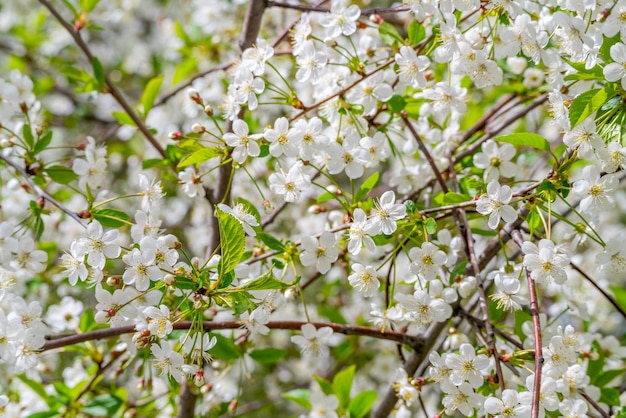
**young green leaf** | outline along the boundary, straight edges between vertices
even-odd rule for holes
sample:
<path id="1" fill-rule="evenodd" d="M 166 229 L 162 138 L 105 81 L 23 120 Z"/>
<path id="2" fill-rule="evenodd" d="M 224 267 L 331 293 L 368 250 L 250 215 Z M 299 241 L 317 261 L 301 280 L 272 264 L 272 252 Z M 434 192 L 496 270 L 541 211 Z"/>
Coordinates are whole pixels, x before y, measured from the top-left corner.
<path id="1" fill-rule="evenodd" d="M 227 273 L 233 270 L 241 260 L 241 257 L 245 250 L 245 234 L 240 222 L 234 216 L 217 209 L 217 216 L 218 220 L 221 250 L 221 256 L 219 266 L 219 281 Z"/>
<path id="2" fill-rule="evenodd" d="M 275 348 L 267 348 L 263 349 L 252 350 L 249 354 L 252 359 L 260 363 L 265 364 L 271 364 L 276 363 L 282 360 L 286 356 L 287 352 L 286 350 Z"/>
<path id="3" fill-rule="evenodd" d="M 350 413 L 350 418 L 361 418 L 365 417 L 372 408 L 376 400 L 377 396 L 377 392 L 373 390 L 367 390 L 369 391 L 364 391 L 356 395 L 350 402 L 348 409 Z"/>
<path id="4" fill-rule="evenodd" d="M 495 140 L 499 142 L 504 142 L 509 143 L 514 145 L 531 147 L 537 149 L 548 151 L 550 151 L 550 143 L 542 136 L 538 134 L 526 132 L 521 133 L 517 133 L 496 137 Z"/>
<path id="5" fill-rule="evenodd" d="M 95 211 L 92 214 L 94 218 L 100 222 L 102 226 L 110 228 L 117 228 L 126 225 L 132 224 L 132 221 L 129 215 L 124 212 L 120 210 L 109 208 L 99 210 Z"/>
<path id="6" fill-rule="evenodd" d="M 336 374 L 333 379 L 332 384 L 333 390 L 339 401 L 340 405 L 344 408 L 348 408 L 350 401 L 350 393 L 354 377 L 356 367 L 353 365 Z"/>
<path id="7" fill-rule="evenodd" d="M 410 45 L 417 45 L 421 40 L 425 39 L 426 33 L 424 26 L 420 24 L 417 20 L 413 20 L 408 26 L 408 37 Z"/>
<path id="8" fill-rule="evenodd" d="M 593 89 L 580 94 L 574 98 L 570 106 L 569 113 L 570 127 L 573 128 L 582 122 L 588 117 L 595 113 L 598 109 L 612 97 L 614 93 L 613 87 L 608 83 L 603 89 Z"/>
<path id="9" fill-rule="evenodd" d="M 92 62 L 93 74 L 100 87 L 105 85 L 104 69 L 101 63 L 98 59 L 97 57 L 93 57 Z"/>
<path id="10" fill-rule="evenodd" d="M 270 270 L 259 277 L 244 284 L 235 288 L 229 289 L 229 291 L 233 291 L 235 292 L 239 291 L 266 290 L 275 290 L 286 289 L 291 287 L 298 283 L 297 278 L 294 282 L 288 283 L 284 282 L 274 277 L 271 270 Z"/>
<path id="11" fill-rule="evenodd" d="M 302 389 L 295 389 L 285 393 L 281 395 L 282 397 L 295 403 L 301 406 L 306 409 L 311 409 L 312 406 L 310 400 L 310 394 L 311 396 L 310 390 Z"/>
<path id="12" fill-rule="evenodd" d="M 279 240 L 273 236 L 265 233 L 257 233 L 257 238 L 261 240 L 268 247 L 273 250 L 282 252 L 286 251 L 286 248 L 284 244 Z"/>
<path id="13" fill-rule="evenodd" d="M 78 175 L 70 168 L 65 166 L 59 165 L 54 165 L 44 169 L 44 172 L 49 176 L 51 180 L 59 184 L 68 184 L 78 178 Z"/>
<path id="14" fill-rule="evenodd" d="M 140 102 L 143 108 L 143 114 L 146 118 L 148 114 L 152 108 L 157 96 L 164 79 L 165 78 L 161 76 L 153 78 L 149 81 L 141 97 Z"/>
<path id="15" fill-rule="evenodd" d="M 356 195 L 356 201 L 358 202 L 364 199 L 369 192 L 375 187 L 378 181 L 380 176 L 379 172 L 375 172 L 365 180 L 359 189 Z"/>
<path id="16" fill-rule="evenodd" d="M 40 138 L 39 139 L 35 145 L 34 150 L 34 154 L 38 154 L 47 148 L 50 143 L 52 139 L 52 131 L 48 131 L 47 133 Z"/>
<path id="17" fill-rule="evenodd" d="M 180 168 L 194 164 L 199 165 L 213 158 L 217 157 L 221 155 L 220 151 L 214 148 L 201 148 L 184 158 L 178 165 L 179 169 Z"/>
<path id="18" fill-rule="evenodd" d="M 394 43 L 398 43 L 403 44 L 404 40 L 399 34 L 396 28 L 391 24 L 387 22 L 382 22 L 379 27 L 379 34 L 382 41 L 386 44 L 390 46 L 394 46 Z"/>

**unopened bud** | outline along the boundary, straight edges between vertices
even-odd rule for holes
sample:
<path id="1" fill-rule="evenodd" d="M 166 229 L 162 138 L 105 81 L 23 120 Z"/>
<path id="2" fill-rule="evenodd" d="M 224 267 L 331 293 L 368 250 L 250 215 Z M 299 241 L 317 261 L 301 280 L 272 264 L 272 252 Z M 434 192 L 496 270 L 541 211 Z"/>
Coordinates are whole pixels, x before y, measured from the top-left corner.
<path id="1" fill-rule="evenodd" d="M 173 131 L 175 132 L 170 132 L 168 136 L 170 140 L 180 140 L 182 137 L 183 136 L 181 132 Z"/>
<path id="2" fill-rule="evenodd" d="M 176 277 L 172 274 L 167 274 L 163 277 L 163 281 L 166 285 L 171 286 L 175 284 L 176 282 Z"/>
<path id="3" fill-rule="evenodd" d="M 191 88 L 187 90 L 187 91 L 189 98 L 198 104 L 202 104 L 202 99 L 198 91 L 192 88 Z"/>
<path id="4" fill-rule="evenodd" d="M 192 125 L 191 129 L 194 133 L 201 134 L 205 132 L 206 132 L 206 128 L 200 124 L 197 123 Z"/>
<path id="5" fill-rule="evenodd" d="M 119 277 L 111 276 L 107 278 L 106 282 L 108 286 L 115 288 L 121 285 L 121 280 Z"/>
<path id="6" fill-rule="evenodd" d="M 371 16 L 370 14 L 369 20 L 373 23 L 380 25 L 384 20 L 381 15 L 377 14 L 372 14 Z"/>
<path id="7" fill-rule="evenodd" d="M 200 369 L 201 370 L 196 371 L 194 378 L 194 384 L 198 387 L 200 387 L 204 385 L 205 383 L 204 371 Z"/>
<path id="8" fill-rule="evenodd" d="M 235 412 L 238 406 L 238 399 L 237 401 L 236 399 L 231 401 L 228 407 L 228 411 L 232 413 Z"/>
<path id="9" fill-rule="evenodd" d="M 214 113 L 212 106 L 208 105 L 207 104 L 204 108 L 204 112 L 208 115 L 207 116 L 211 117 L 215 114 Z"/>

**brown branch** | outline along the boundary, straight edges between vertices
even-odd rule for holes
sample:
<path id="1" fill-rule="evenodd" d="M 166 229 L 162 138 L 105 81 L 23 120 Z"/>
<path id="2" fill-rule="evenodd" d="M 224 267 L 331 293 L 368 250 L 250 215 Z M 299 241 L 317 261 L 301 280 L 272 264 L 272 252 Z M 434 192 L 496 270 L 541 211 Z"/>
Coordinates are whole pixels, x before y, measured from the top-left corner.
<path id="1" fill-rule="evenodd" d="M 165 154 L 164 150 L 156 139 L 149 130 L 145 124 L 132 108 L 124 97 L 121 92 L 111 80 L 105 71 L 103 77 L 109 93 L 111 94 L 132 120 L 137 127 L 161 156 L 165 158 Z M 62 25 L 75 41 L 76 45 L 80 48 L 91 63 L 93 63 L 94 57 L 89 47 L 83 39 L 79 31 L 62 17 L 56 8 L 47 0 L 38 0 L 42 5 L 48 9 L 58 22 Z"/>
<path id="2" fill-rule="evenodd" d="M 410 335 L 403 333 L 377 329 L 371 327 L 318 322 L 292 321 L 273 321 L 265 324 L 269 329 L 290 330 L 300 330 L 303 325 L 310 323 L 317 328 L 326 327 L 332 328 L 334 332 L 345 335 L 362 336 L 401 343 L 412 347 L 419 346 L 422 342 L 422 337 Z M 135 332 L 135 325 L 123 326 L 93 331 L 80 334 L 74 334 L 58 336 L 46 336 L 47 341 L 41 349 L 42 352 L 64 347 L 80 343 L 114 337 Z M 236 329 L 242 328 L 242 323 L 238 321 L 225 321 L 221 322 L 203 321 L 202 326 L 205 331 Z M 173 324 L 174 330 L 187 330 L 193 327 L 195 323 L 191 321 L 180 321 Z"/>
<path id="3" fill-rule="evenodd" d="M 39 198 L 46 200 L 76 221 L 84 228 L 87 226 L 85 222 L 77 213 L 72 211 L 59 202 L 48 193 L 35 184 L 26 170 L 4 155 L 0 154 L 0 160 L 4 161 L 8 165 L 14 168 L 18 172 L 19 172 L 30 188 L 36 192 Z"/>
<path id="4" fill-rule="evenodd" d="M 535 363 L 535 372 L 533 390 L 533 398 L 531 410 L 531 418 L 539 418 L 539 405 L 541 393 L 541 379 L 543 362 L 541 334 L 541 330 L 539 314 L 539 309 L 535 283 L 529 271 L 526 269 L 526 274 L 528 283 L 530 298 L 530 312 L 533 322 L 534 331 Z M 512 233 L 512 238 L 521 249 L 523 244 L 523 240 L 519 231 L 515 229 Z"/>
<path id="5" fill-rule="evenodd" d="M 617 302 L 614 297 L 597 284 L 591 277 L 576 264 L 574 262 L 570 262 L 571 267 L 584 277 L 590 284 L 600 292 L 619 313 L 626 319 L 626 312 Z"/>
<path id="6" fill-rule="evenodd" d="M 584 399 L 598 411 L 603 418 L 609 418 L 612 416 L 611 415 L 601 408 L 599 404 L 595 401 L 585 392 L 581 389 L 579 389 L 578 392 Z"/>

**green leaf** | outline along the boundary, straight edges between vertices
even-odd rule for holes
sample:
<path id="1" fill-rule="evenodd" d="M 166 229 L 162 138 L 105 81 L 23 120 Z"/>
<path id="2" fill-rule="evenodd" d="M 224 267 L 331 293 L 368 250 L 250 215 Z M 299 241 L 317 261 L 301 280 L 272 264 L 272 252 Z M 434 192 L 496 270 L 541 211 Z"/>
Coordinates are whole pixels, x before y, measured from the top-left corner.
<path id="1" fill-rule="evenodd" d="M 265 233 L 257 233 L 257 238 L 261 240 L 268 247 L 273 250 L 282 252 L 286 251 L 286 248 L 284 244 L 279 240 L 273 236 Z"/>
<path id="2" fill-rule="evenodd" d="M 613 293 L 615 297 L 617 304 L 623 308 L 624 309 L 626 309 L 626 288 L 617 286 L 609 286 L 610 289 Z"/>
<path id="3" fill-rule="evenodd" d="M 221 155 L 220 151 L 214 148 L 201 148 L 186 157 L 177 165 L 179 168 L 195 164 L 199 165 L 213 158 L 217 157 Z"/>
<path id="4" fill-rule="evenodd" d="M 597 379 L 603 372 L 604 365 L 605 359 L 604 351 L 597 340 L 592 341 L 592 351 L 598 354 L 598 357 L 589 361 L 587 371 L 588 376 L 590 376 L 591 380 L 591 384 L 594 384 L 595 379 Z"/>
<path id="5" fill-rule="evenodd" d="M 408 26 L 408 37 L 410 45 L 414 46 L 424 39 L 425 39 L 426 33 L 424 26 L 420 24 L 417 20 L 413 20 Z"/>
<path id="6" fill-rule="evenodd" d="M 85 12 L 89 12 L 93 10 L 99 2 L 101 0 L 80 0 L 79 4 L 80 4 L 81 9 L 85 11 Z"/>
<path id="7" fill-rule="evenodd" d="M 286 350 L 275 348 L 266 348 L 262 349 L 254 350 L 249 353 L 250 357 L 256 361 L 263 364 L 273 364 L 278 362 L 282 360 L 286 356 L 287 352 Z"/>
<path id="8" fill-rule="evenodd" d="M 593 386 L 603 387 L 610 383 L 615 379 L 620 376 L 626 375 L 626 369 L 619 369 L 615 370 L 604 370 L 593 382 Z"/>
<path id="9" fill-rule="evenodd" d="M 211 349 L 210 348 L 209 352 L 213 357 L 225 360 L 233 360 L 239 358 L 240 354 L 232 339 L 225 337 L 220 334 L 210 334 L 216 337 L 217 341 L 216 345 Z"/>
<path id="10" fill-rule="evenodd" d="M 240 291 L 242 292 L 233 292 L 218 296 L 216 296 L 216 301 L 218 298 L 232 310 L 234 315 L 240 315 L 249 310 L 253 304 L 251 301 L 252 295 L 246 292 Z"/>
<path id="11" fill-rule="evenodd" d="M 310 400 L 310 390 L 302 389 L 295 389 L 282 394 L 282 397 L 295 403 L 301 406 L 306 409 L 311 409 L 312 406 Z"/>
<path id="12" fill-rule="evenodd" d="M 272 290 L 276 289 L 280 290 L 289 288 L 295 285 L 300 280 L 296 279 L 294 282 L 288 283 L 284 282 L 274 277 L 271 270 L 262 275 L 256 279 L 248 282 L 240 286 L 235 288 L 229 289 L 229 291 L 233 291 L 237 292 L 239 291 L 268 290 Z"/>
<path id="13" fill-rule="evenodd" d="M 52 139 L 52 131 L 48 131 L 47 133 L 38 140 L 34 148 L 34 153 L 37 154 L 41 152 L 47 148 L 50 143 Z"/>
<path id="14" fill-rule="evenodd" d="M 593 89 L 580 94 L 574 98 L 570 106 L 569 113 L 570 126 L 573 128 L 582 122 L 588 117 L 595 113 L 601 106 L 607 102 L 609 98 L 613 96 L 613 90 L 612 86 L 607 84 L 603 89 Z"/>
<path id="15" fill-rule="evenodd" d="M 27 418 L 48 418 L 57 417 L 61 416 L 59 412 L 53 411 L 45 411 L 43 412 L 38 412 L 27 416 Z"/>
<path id="16" fill-rule="evenodd" d="M 472 200 L 472 197 L 468 195 L 454 192 L 447 192 L 443 197 L 443 204 L 448 205 L 453 205 L 470 201 Z"/>
<path id="17" fill-rule="evenodd" d="M 142 163 L 142 167 L 144 170 L 152 168 L 167 168 L 169 165 L 168 161 L 160 158 L 155 158 L 153 159 L 148 159 L 143 161 Z"/>
<path id="18" fill-rule="evenodd" d="M 388 45 L 392 46 L 396 43 L 403 43 L 403 38 L 399 34 L 396 28 L 391 24 L 387 22 L 382 22 L 379 26 L 379 34 L 383 42 Z"/>
<path id="19" fill-rule="evenodd" d="M 32 149 L 34 146 L 35 142 L 32 133 L 31 125 L 27 124 L 24 124 L 22 128 L 22 136 L 28 147 L 28 149 Z"/>
<path id="20" fill-rule="evenodd" d="M 218 267 L 219 273 L 219 281 L 226 274 L 234 270 L 234 269 L 240 261 L 245 249 L 245 234 L 241 223 L 233 216 L 218 209 L 216 214 L 218 219 L 221 250 L 221 256 Z"/>
<path id="21" fill-rule="evenodd" d="M 605 403 L 612 406 L 620 406 L 620 393 L 617 389 L 613 388 L 601 388 L 600 402 Z"/>
<path id="22" fill-rule="evenodd" d="M 438 228 L 435 219 L 431 218 L 428 218 L 425 223 L 426 232 L 431 235 L 436 233 Z"/>
<path id="23" fill-rule="evenodd" d="M 89 415 L 98 416 L 111 416 L 115 414 L 119 409 L 123 405 L 124 401 L 116 396 L 110 394 L 98 395 L 85 405 L 82 412 L 83 412 Z"/>
<path id="24" fill-rule="evenodd" d="M 164 79 L 164 76 L 154 78 L 149 81 L 141 97 L 140 102 L 143 108 L 143 114 L 145 118 L 152 108 Z"/>
<path id="25" fill-rule="evenodd" d="M 122 111 L 115 111 L 111 113 L 113 114 L 112 115 L 116 120 L 119 124 L 123 125 L 136 126 L 134 121 L 132 119 L 126 112 Z"/>
<path id="26" fill-rule="evenodd" d="M 340 404 L 342 408 L 347 409 L 350 402 L 350 393 L 352 385 L 356 367 L 353 365 L 336 374 L 333 379 L 332 384 L 333 390 L 338 399 Z"/>
<path id="27" fill-rule="evenodd" d="M 610 50 L 612 46 L 621 41 L 620 34 L 619 32 L 614 36 L 609 38 L 603 35 L 603 41 L 599 51 L 600 56 L 604 61 L 609 63 L 614 61 L 610 55 Z"/>
<path id="28" fill-rule="evenodd" d="M 42 399 L 46 401 L 49 406 L 52 406 L 50 401 L 54 398 L 48 394 L 43 384 L 29 378 L 25 374 L 20 374 L 16 376 L 19 379 L 38 395 Z"/>
<path id="29" fill-rule="evenodd" d="M 548 141 L 542 136 L 538 134 L 526 132 L 521 133 L 516 133 L 508 135 L 500 136 L 495 138 L 496 141 L 509 143 L 515 145 L 522 146 L 526 146 L 542 150 L 549 151 L 550 149 L 550 145 Z"/>
<path id="30" fill-rule="evenodd" d="M 402 112 L 405 108 L 406 104 L 406 102 L 402 96 L 396 94 L 391 97 L 387 102 L 387 106 L 390 111 L 394 113 L 398 113 Z"/>
<path id="31" fill-rule="evenodd" d="M 334 394 L 333 386 L 331 384 L 328 380 L 321 377 L 317 375 L 313 375 L 323 393 L 327 396 Z"/>
<path id="32" fill-rule="evenodd" d="M 377 392 L 373 390 L 367 390 L 369 391 L 364 391 L 356 395 L 350 402 L 348 409 L 350 413 L 350 418 L 361 418 L 365 417 L 372 408 L 376 400 L 377 396 Z"/>
<path id="33" fill-rule="evenodd" d="M 328 318 L 331 322 L 341 324 L 346 324 L 348 323 L 344 316 L 343 316 L 338 308 L 329 304 L 320 304 L 317 309 L 319 314 L 324 317 Z"/>
<path id="34" fill-rule="evenodd" d="M 225 273 L 222 277 L 222 279 L 219 284 L 218 289 L 223 289 L 227 287 L 232 283 L 235 278 L 235 276 L 234 271 L 229 271 L 231 272 Z"/>
<path id="35" fill-rule="evenodd" d="M 100 86 L 104 86 L 106 84 L 104 74 L 104 70 L 102 65 L 100 61 L 99 61 L 97 57 L 93 57 L 92 60 L 92 65 L 94 77 L 97 81 Z"/>
<path id="36" fill-rule="evenodd" d="M 316 200 L 317 203 L 320 204 L 330 200 L 337 199 L 337 197 L 335 194 L 328 191 L 327 191 L 318 196 L 318 197 Z"/>
<path id="37" fill-rule="evenodd" d="M 44 169 L 44 172 L 49 176 L 51 180 L 59 184 L 68 184 L 77 179 L 78 179 L 78 176 L 71 168 L 60 165 L 54 165 Z"/>
<path id="38" fill-rule="evenodd" d="M 172 80 L 172 84 L 177 84 L 181 81 L 188 77 L 189 75 L 197 70 L 197 63 L 196 58 L 186 58 L 183 62 L 176 66 Z"/>
<path id="39" fill-rule="evenodd" d="M 374 172 L 371 176 L 366 179 L 360 187 L 356 195 L 356 201 L 358 202 L 362 201 L 369 192 L 374 188 L 378 181 L 380 176 L 379 172 Z"/>
<path id="40" fill-rule="evenodd" d="M 106 208 L 92 212 L 93 217 L 104 227 L 113 228 L 117 228 L 126 225 L 132 224 L 132 221 L 129 215 L 124 212 L 120 210 L 110 208 Z"/>

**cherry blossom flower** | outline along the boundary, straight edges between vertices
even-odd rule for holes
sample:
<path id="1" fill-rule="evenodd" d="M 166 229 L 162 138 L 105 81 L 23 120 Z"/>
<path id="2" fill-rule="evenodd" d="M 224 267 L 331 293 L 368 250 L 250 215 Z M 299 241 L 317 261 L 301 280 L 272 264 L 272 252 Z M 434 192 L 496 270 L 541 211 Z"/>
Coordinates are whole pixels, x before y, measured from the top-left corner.
<path id="1" fill-rule="evenodd" d="M 134 247 L 131 252 L 123 256 L 122 258 L 127 267 L 124 272 L 123 277 L 124 283 L 129 285 L 133 283 L 138 291 L 144 291 L 148 289 L 151 281 L 155 281 L 163 277 L 163 273 L 159 267 L 155 265 L 155 253 L 154 249 L 147 248 L 140 250 Z"/>
<path id="2" fill-rule="evenodd" d="M 310 418 L 338 418 L 339 416 L 336 411 L 339 406 L 339 401 L 335 395 L 325 395 L 324 393 L 317 391 L 313 391 L 310 401 L 312 407 L 310 412 L 308 416 Z"/>
<path id="3" fill-rule="evenodd" d="M 519 310 L 529 303 L 527 298 L 518 294 L 521 289 L 521 283 L 516 276 L 505 274 L 501 272 L 497 272 L 494 277 L 494 282 L 496 289 L 490 297 L 497 302 L 498 309 L 511 310 Z"/>
<path id="4" fill-rule="evenodd" d="M 263 39 L 257 39 L 256 43 L 251 47 L 246 49 L 242 54 L 241 66 L 250 71 L 255 75 L 262 75 L 265 71 L 265 64 L 274 54 L 274 50 L 271 45 L 269 45 L 267 41 Z"/>
<path id="5" fill-rule="evenodd" d="M 241 164 L 244 163 L 248 156 L 255 157 L 260 154 L 260 148 L 256 141 L 262 137 L 261 134 L 250 135 L 248 126 L 245 121 L 238 119 L 233 122 L 232 128 L 233 132 L 231 133 L 225 133 L 223 138 L 227 145 L 233 147 L 232 157 L 234 161 Z"/>
<path id="6" fill-rule="evenodd" d="M 371 230 L 374 235 L 382 233 L 388 235 L 393 234 L 397 228 L 396 221 L 403 219 L 406 215 L 406 208 L 402 203 L 395 204 L 395 195 L 393 191 L 389 190 L 382 194 L 379 199 L 375 201 L 370 220 Z"/>
<path id="7" fill-rule="evenodd" d="M 294 157 L 298 155 L 299 144 L 302 139 L 302 135 L 303 133 L 296 128 L 289 128 L 289 123 L 286 117 L 281 117 L 276 120 L 273 129 L 267 129 L 264 134 L 265 139 L 270 142 L 269 150 L 271 155 L 275 157 L 279 157 L 284 154 L 289 157 Z"/>
<path id="8" fill-rule="evenodd" d="M 184 376 L 183 372 L 184 360 L 182 355 L 172 350 L 172 347 L 170 342 L 166 340 L 162 340 L 159 344 L 152 344 L 150 349 L 154 357 L 154 367 L 158 370 L 160 374 L 166 374 L 170 376 L 179 383 L 182 383 Z"/>
<path id="9" fill-rule="evenodd" d="M 197 174 L 193 167 L 187 167 L 184 171 L 179 173 L 178 176 L 180 182 L 183 186 L 184 193 L 188 196 L 192 198 L 197 196 L 204 197 L 206 192 L 203 185 L 202 180 Z"/>
<path id="10" fill-rule="evenodd" d="M 563 284 L 567 279 L 567 275 L 564 269 L 569 263 L 568 257 L 561 253 L 552 241 L 547 239 L 541 239 L 538 246 L 531 242 L 527 241 L 522 244 L 522 250 L 525 254 L 523 264 L 530 272 L 533 279 L 539 283 L 554 282 L 557 284 Z"/>
<path id="11" fill-rule="evenodd" d="M 299 346 L 303 355 L 318 356 L 325 356 L 328 352 L 328 344 L 330 343 L 330 339 L 333 333 L 333 329 L 329 327 L 322 327 L 318 329 L 311 323 L 307 323 L 301 326 L 302 335 L 296 335 L 291 337 L 291 341 L 295 344 Z"/>
<path id="12" fill-rule="evenodd" d="M 446 364 L 451 370 L 450 379 L 452 383 L 458 386 L 467 381 L 472 388 L 477 388 L 482 385 L 484 378 L 480 372 L 489 366 L 489 359 L 485 354 L 476 355 L 473 347 L 469 344 L 462 344 L 459 350 L 459 354 L 450 353 L 446 358 Z"/>
<path id="13" fill-rule="evenodd" d="M 145 175 L 139 173 L 139 186 L 141 189 L 140 195 L 142 196 L 141 207 L 144 212 L 151 212 L 158 211 L 159 206 L 164 195 L 161 182 L 153 178 L 150 182 Z"/>
<path id="14" fill-rule="evenodd" d="M 401 304 L 405 311 L 404 319 L 416 327 L 420 331 L 424 330 L 434 322 L 443 322 L 450 318 L 452 314 L 452 307 L 441 299 L 432 297 L 427 291 L 419 289 L 415 291 L 413 295 L 401 294 L 396 295 L 396 300 Z"/>
<path id="15" fill-rule="evenodd" d="M 483 396 L 474 392 L 471 386 L 468 383 L 464 382 L 457 386 L 453 386 L 451 391 L 443 398 L 442 403 L 445 409 L 445 413 L 448 415 L 453 415 L 456 410 L 466 416 L 470 416 L 474 414 L 474 408 L 480 408 L 483 404 Z"/>
<path id="16" fill-rule="evenodd" d="M 320 24 L 327 29 L 327 37 L 336 38 L 342 34 L 346 36 L 352 35 L 356 30 L 356 23 L 361 13 L 359 6 L 353 5 L 346 7 L 344 0 L 332 0 L 331 7 L 329 14 L 323 15 L 320 19 Z"/>
<path id="17" fill-rule="evenodd" d="M 545 411 L 554 411 L 558 409 L 559 405 L 559 400 L 556 391 L 556 383 L 554 379 L 550 377 L 546 377 L 541 379 L 538 414 L 539 418 L 545 418 Z M 519 393 L 518 398 L 521 404 L 530 408 L 533 400 L 534 375 L 531 375 L 526 378 L 526 385 L 527 391 Z"/>
<path id="18" fill-rule="evenodd" d="M 398 368 L 394 374 L 394 378 L 392 386 L 398 397 L 405 405 L 410 406 L 418 399 L 419 392 L 415 386 L 411 382 L 412 379 L 408 377 L 406 370 L 403 368 Z"/>
<path id="19" fill-rule="evenodd" d="M 74 160 L 72 167 L 73 171 L 79 176 L 79 188 L 84 189 L 88 185 L 93 190 L 97 189 L 102 187 L 106 178 L 107 169 L 106 150 L 97 146 L 93 137 L 87 137 L 88 144 L 85 148 L 85 159 L 78 158 Z"/>
<path id="20" fill-rule="evenodd" d="M 353 220 L 349 230 L 349 234 L 348 251 L 353 255 L 358 255 L 360 252 L 363 246 L 369 251 L 373 251 L 375 248 L 375 244 L 373 240 L 369 235 L 377 235 L 377 230 L 372 228 L 371 224 L 367 219 L 365 212 L 361 208 L 356 208 L 353 213 Z"/>
<path id="21" fill-rule="evenodd" d="M 572 189 L 572 193 L 582 197 L 580 204 L 580 211 L 587 214 L 594 214 L 612 208 L 615 204 L 614 199 L 611 194 L 620 182 L 614 174 L 607 174 L 601 177 L 599 167 L 591 165 L 583 168 L 583 178 L 574 182 Z"/>
<path id="22" fill-rule="evenodd" d="M 416 274 L 419 278 L 427 281 L 435 279 L 438 273 L 438 269 L 445 265 L 447 258 L 446 254 L 430 242 L 424 242 L 421 247 L 414 247 L 409 252 L 409 257 L 411 261 L 410 269 L 412 273 Z M 407 282 L 411 282 L 414 280 L 410 280 Z"/>
<path id="23" fill-rule="evenodd" d="M 309 81 L 314 85 L 318 83 L 321 71 L 325 66 L 327 62 L 327 55 L 321 51 L 317 51 L 313 42 L 311 41 L 305 41 L 303 44 L 296 59 L 296 62 L 299 68 L 298 69 L 295 76 L 298 81 L 302 83 Z"/>
<path id="24" fill-rule="evenodd" d="M 530 412 L 528 405 L 520 405 L 518 398 L 518 392 L 511 389 L 505 389 L 501 395 L 501 399 L 494 397 L 490 397 L 485 400 L 484 407 L 487 412 L 497 418 L 522 418 L 527 416 Z"/>
<path id="25" fill-rule="evenodd" d="M 46 314 L 46 322 L 51 328 L 57 332 L 68 330 L 72 331 L 78 328 L 80 324 L 80 319 L 83 312 L 84 306 L 82 302 L 66 295 L 60 302 L 61 303 L 50 306 Z"/>
<path id="26" fill-rule="evenodd" d="M 294 202 L 300 199 L 303 192 L 309 188 L 311 184 L 310 177 L 304 174 L 303 172 L 301 163 L 293 164 L 286 175 L 282 172 L 272 173 L 269 178 L 269 188 L 275 193 L 282 196 L 286 202 Z"/>
<path id="27" fill-rule="evenodd" d="M 212 349 L 217 343 L 217 338 L 214 336 L 210 336 L 208 332 L 196 332 L 190 335 L 181 335 L 180 339 L 181 345 L 181 349 L 192 361 L 192 362 L 201 364 L 203 361 L 207 363 L 212 362 L 212 357 L 208 351 Z"/>
<path id="28" fill-rule="evenodd" d="M 348 178 L 355 179 L 360 178 L 363 174 L 364 170 L 364 166 L 368 163 L 369 157 L 367 150 L 360 146 L 359 139 L 356 135 L 350 135 L 345 138 L 341 144 L 337 142 L 331 142 L 328 146 L 326 152 L 329 156 L 329 160 L 327 164 L 329 174 L 337 174 L 344 170 Z"/>
<path id="29" fill-rule="evenodd" d="M 352 268 L 353 273 L 348 278 L 350 285 L 352 286 L 366 297 L 370 297 L 374 295 L 380 286 L 376 271 L 372 266 L 364 266 L 358 263 L 353 263 Z"/>
<path id="30" fill-rule="evenodd" d="M 576 150 L 580 158 L 588 159 L 593 157 L 594 151 L 602 149 L 603 145 L 603 141 L 596 131 L 596 126 L 593 118 L 588 118 L 579 124 L 570 131 L 566 132 L 563 138 L 563 142 L 571 149 Z"/>
<path id="31" fill-rule="evenodd" d="M 162 304 L 159 308 L 153 306 L 149 306 L 143 309 L 142 313 L 145 318 L 145 322 L 139 322 L 136 327 L 137 332 L 146 329 L 152 334 L 160 338 L 164 338 L 172 332 L 173 326 L 170 317 L 170 311 L 168 307 Z"/>
<path id="32" fill-rule="evenodd" d="M 427 83 L 423 72 L 430 66 L 430 60 L 424 56 L 418 56 L 414 49 L 408 46 L 402 46 L 399 52 L 395 56 L 395 60 L 399 67 L 399 71 L 400 81 L 405 82 L 414 87 L 424 87 Z"/>
<path id="33" fill-rule="evenodd" d="M 269 321 L 269 314 L 266 309 L 260 308 L 255 308 L 251 313 L 245 312 L 240 316 L 240 319 L 245 328 L 250 332 L 252 336 L 263 335 L 269 334 L 270 329 L 266 325 Z"/>
<path id="34" fill-rule="evenodd" d="M 512 196 L 512 192 L 509 186 L 500 186 L 496 180 L 491 180 L 487 186 L 487 194 L 482 194 L 476 204 L 476 209 L 478 213 L 489 216 L 488 226 L 492 229 L 496 229 L 499 223 L 501 218 L 507 223 L 513 223 L 517 218 L 517 214 L 514 208 L 508 204 L 511 200 Z"/>
<path id="35" fill-rule="evenodd" d="M 336 238 L 334 234 L 328 231 L 324 231 L 320 236 L 319 240 L 313 237 L 308 236 L 302 237 L 302 247 L 304 251 L 300 255 L 300 260 L 303 265 L 306 266 L 316 265 L 317 270 L 323 274 L 327 273 L 330 269 L 332 264 L 337 260 L 340 251 L 335 247 L 336 243 Z"/>
<path id="36" fill-rule="evenodd" d="M 493 180 L 498 180 L 500 176 L 507 177 L 513 177 L 517 171 L 517 165 L 509 161 L 514 157 L 516 152 L 514 146 L 505 142 L 500 148 L 494 140 L 488 140 L 481 146 L 482 152 L 475 154 L 473 158 L 474 164 L 477 167 L 485 170 L 484 176 L 487 183 Z"/>
<path id="37" fill-rule="evenodd" d="M 123 289 L 116 289 L 112 294 L 102 288 L 102 286 L 99 282 L 96 286 L 95 296 L 97 301 L 96 308 L 95 321 L 100 324 L 109 323 L 113 326 L 125 325 L 131 319 L 136 317 L 137 312 L 135 306 L 129 303 L 132 298 L 136 295 L 136 291 L 130 287 Z"/>
<path id="38" fill-rule="evenodd" d="M 16 251 L 16 255 L 11 264 L 15 268 L 22 268 L 32 273 L 37 273 L 42 271 L 45 269 L 48 258 L 47 253 L 41 250 L 36 249 L 34 240 L 28 236 L 22 236 L 18 242 L 18 246 Z"/>

